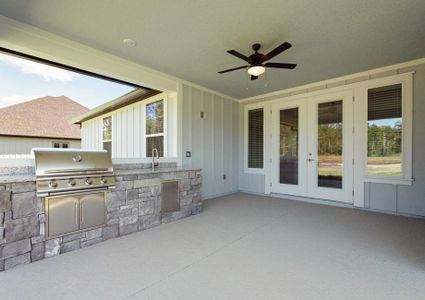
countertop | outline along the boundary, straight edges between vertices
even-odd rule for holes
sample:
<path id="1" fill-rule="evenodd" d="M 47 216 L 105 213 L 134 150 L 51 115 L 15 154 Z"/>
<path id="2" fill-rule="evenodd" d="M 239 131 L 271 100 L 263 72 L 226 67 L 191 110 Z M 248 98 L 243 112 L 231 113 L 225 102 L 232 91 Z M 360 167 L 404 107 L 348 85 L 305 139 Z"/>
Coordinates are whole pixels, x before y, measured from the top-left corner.
<path id="1" fill-rule="evenodd" d="M 173 167 L 166 167 L 162 168 L 157 168 L 153 172 L 151 168 L 135 169 L 122 169 L 114 170 L 115 176 L 136 175 L 165 173 L 174 172 L 195 171 L 199 171 L 202 169 L 197 168 Z M 34 172 L 29 174 L 4 174 L 0 175 L 0 184 L 16 183 L 29 182 L 34 182 L 36 179 Z"/>
<path id="2" fill-rule="evenodd" d="M 7 174 L 3 175 L 0 175 L 0 184 L 14 183 L 31 182 L 35 182 L 36 179 L 35 174 Z"/>
<path id="3" fill-rule="evenodd" d="M 133 175 L 137 175 L 162 173 L 178 172 L 191 171 L 198 171 L 202 170 L 199 168 L 195 168 L 175 167 L 167 167 L 165 168 L 157 168 L 153 171 L 151 168 L 135 169 L 130 169 L 114 170 L 114 174 L 117 176 Z"/>

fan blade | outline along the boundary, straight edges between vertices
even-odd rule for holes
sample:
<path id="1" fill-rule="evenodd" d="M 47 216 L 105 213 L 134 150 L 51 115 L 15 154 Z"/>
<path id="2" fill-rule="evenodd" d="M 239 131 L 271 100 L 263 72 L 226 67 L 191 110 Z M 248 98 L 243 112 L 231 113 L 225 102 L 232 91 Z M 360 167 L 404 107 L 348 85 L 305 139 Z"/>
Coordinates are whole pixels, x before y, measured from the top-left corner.
<path id="1" fill-rule="evenodd" d="M 286 50 L 293 46 L 290 43 L 286 42 L 285 42 L 273 50 L 271 51 L 263 57 L 263 62 L 269 60 L 274 57 Z"/>
<path id="2" fill-rule="evenodd" d="M 251 80 L 255 80 L 258 79 L 258 76 L 251 75 Z"/>
<path id="3" fill-rule="evenodd" d="M 235 50 L 229 50 L 227 51 L 230 55 L 231 54 L 247 62 L 250 62 L 249 58 L 246 56 L 240 53 Z"/>
<path id="4" fill-rule="evenodd" d="M 221 74 L 224 73 L 236 70 L 243 69 L 248 67 L 248 65 L 244 65 L 246 66 L 242 66 L 234 68 L 221 71 L 217 72 Z"/>
<path id="5" fill-rule="evenodd" d="M 265 66 L 271 68 L 279 68 L 290 69 L 294 69 L 297 65 L 298 64 L 282 63 L 266 63 Z"/>

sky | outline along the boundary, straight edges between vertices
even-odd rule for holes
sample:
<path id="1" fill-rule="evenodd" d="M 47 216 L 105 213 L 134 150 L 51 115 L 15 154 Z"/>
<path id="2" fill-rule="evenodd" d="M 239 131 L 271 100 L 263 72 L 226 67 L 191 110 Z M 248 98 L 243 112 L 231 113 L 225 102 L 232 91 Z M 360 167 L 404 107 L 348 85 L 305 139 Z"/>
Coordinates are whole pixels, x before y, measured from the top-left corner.
<path id="1" fill-rule="evenodd" d="M 0 53 L 0 108 L 24 102 L 45 96 L 65 96 L 91 109 L 106 102 L 110 101 L 134 89 L 134 87 L 121 84 L 53 67 L 39 63 L 9 55 Z"/>
<path id="2" fill-rule="evenodd" d="M 368 125 L 386 126 L 395 127 L 396 123 L 402 121 L 402 119 L 400 118 L 389 118 L 391 119 L 386 119 L 378 120 L 368 121 Z"/>

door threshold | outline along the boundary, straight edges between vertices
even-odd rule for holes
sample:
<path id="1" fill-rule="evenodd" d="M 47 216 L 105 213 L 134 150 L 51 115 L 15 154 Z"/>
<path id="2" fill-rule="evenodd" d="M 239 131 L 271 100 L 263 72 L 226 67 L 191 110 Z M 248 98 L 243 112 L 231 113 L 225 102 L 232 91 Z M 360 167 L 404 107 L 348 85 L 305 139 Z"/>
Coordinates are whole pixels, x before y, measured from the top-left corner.
<path id="1" fill-rule="evenodd" d="M 302 202 L 306 202 L 308 203 L 325 205 L 339 207 L 351 208 L 355 208 L 354 204 L 353 203 L 349 203 L 331 200 L 314 198 L 299 196 L 275 193 L 272 193 L 268 195 L 275 198 L 280 198 L 285 199 Z"/>

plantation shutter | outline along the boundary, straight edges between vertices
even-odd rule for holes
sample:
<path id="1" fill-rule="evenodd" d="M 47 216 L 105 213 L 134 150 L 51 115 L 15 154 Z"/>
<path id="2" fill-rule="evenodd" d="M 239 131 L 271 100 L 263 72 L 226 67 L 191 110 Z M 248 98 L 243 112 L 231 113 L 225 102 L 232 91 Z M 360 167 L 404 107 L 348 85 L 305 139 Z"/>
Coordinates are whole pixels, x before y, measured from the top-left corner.
<path id="1" fill-rule="evenodd" d="M 368 121 L 372 120 L 376 120 L 398 118 L 402 118 L 402 88 L 401 84 L 394 85 L 383 87 L 371 89 L 368 90 Z"/>
<path id="2" fill-rule="evenodd" d="M 248 112 L 248 168 L 263 168 L 263 114 L 264 116 L 263 108 L 258 109 L 250 110 Z"/>

